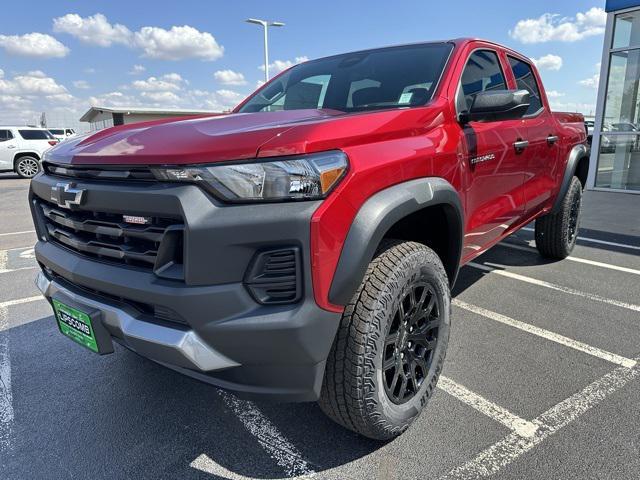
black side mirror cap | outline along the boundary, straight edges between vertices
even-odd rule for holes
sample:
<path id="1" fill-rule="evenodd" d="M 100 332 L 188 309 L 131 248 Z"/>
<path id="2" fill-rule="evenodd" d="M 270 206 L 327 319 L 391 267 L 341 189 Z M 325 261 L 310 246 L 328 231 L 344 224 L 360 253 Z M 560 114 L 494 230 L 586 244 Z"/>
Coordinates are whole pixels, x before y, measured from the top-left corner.
<path id="1" fill-rule="evenodd" d="M 474 97 L 471 107 L 469 111 L 463 112 L 458 116 L 461 123 L 467 123 L 473 121 L 497 121 L 518 119 L 523 117 L 526 113 L 530 104 L 530 93 L 526 90 L 492 90 L 477 93 Z"/>

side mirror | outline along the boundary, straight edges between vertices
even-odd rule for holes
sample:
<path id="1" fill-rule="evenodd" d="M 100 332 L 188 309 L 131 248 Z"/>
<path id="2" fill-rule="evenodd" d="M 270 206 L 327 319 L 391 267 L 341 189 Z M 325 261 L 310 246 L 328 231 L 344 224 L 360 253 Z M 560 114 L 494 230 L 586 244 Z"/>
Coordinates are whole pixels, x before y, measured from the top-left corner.
<path id="1" fill-rule="evenodd" d="M 459 118 L 462 123 L 467 123 L 471 121 L 491 121 L 512 120 L 522 118 L 525 114 L 530 104 L 530 96 L 528 91 L 524 90 L 491 90 L 477 93 L 475 96 L 469 111 L 461 113 Z"/>

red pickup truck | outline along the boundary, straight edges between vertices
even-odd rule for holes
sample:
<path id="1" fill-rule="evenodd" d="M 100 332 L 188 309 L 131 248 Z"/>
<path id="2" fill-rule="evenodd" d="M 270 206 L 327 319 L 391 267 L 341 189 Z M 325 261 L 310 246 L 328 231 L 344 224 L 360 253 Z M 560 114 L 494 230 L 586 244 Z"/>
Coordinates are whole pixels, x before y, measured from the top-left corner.
<path id="1" fill-rule="evenodd" d="M 228 115 L 118 126 L 61 143 L 46 153 L 42 172 L 31 181 L 30 203 L 39 240 L 34 251 L 42 269 L 36 284 L 52 304 L 60 332 L 98 354 L 112 353 L 115 342 L 182 373 L 241 394 L 290 401 L 319 401 L 322 410 L 342 425 L 371 438 L 388 439 L 403 432 L 420 413 L 434 389 L 445 358 L 451 322 L 450 290 L 461 266 L 534 219 L 536 245 L 543 256 L 564 259 L 575 245 L 582 192 L 588 168 L 585 128 L 581 114 L 552 113 L 535 66 L 526 57 L 494 43 L 470 38 L 381 48 L 327 57 L 297 65 L 268 82 Z"/>

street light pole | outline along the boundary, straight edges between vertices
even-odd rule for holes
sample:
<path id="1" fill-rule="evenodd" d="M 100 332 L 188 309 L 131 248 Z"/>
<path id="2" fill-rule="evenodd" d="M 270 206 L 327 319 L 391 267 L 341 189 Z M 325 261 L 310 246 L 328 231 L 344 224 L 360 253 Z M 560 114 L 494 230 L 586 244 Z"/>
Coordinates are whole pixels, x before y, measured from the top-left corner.
<path id="1" fill-rule="evenodd" d="M 269 68 L 268 45 L 268 26 L 281 27 L 285 25 L 285 24 L 281 22 L 270 21 L 259 19 L 250 18 L 246 20 L 246 22 L 260 25 L 263 27 L 264 37 L 264 60 L 265 82 L 269 81 Z"/>

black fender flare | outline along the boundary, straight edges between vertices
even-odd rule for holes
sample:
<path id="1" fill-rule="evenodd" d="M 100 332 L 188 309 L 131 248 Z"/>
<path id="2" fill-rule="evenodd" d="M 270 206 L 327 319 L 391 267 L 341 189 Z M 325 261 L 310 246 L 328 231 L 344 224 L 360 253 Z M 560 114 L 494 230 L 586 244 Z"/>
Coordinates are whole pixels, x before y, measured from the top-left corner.
<path id="1" fill-rule="evenodd" d="M 583 144 L 578 144 L 573 147 L 569 154 L 565 169 L 564 175 L 557 195 L 552 208 L 551 213 L 554 214 L 560 210 L 563 199 L 568 189 L 572 179 L 576 172 L 579 161 L 583 158 L 588 156 L 588 152 L 587 147 Z"/>
<path id="2" fill-rule="evenodd" d="M 329 293 L 329 300 L 336 305 L 345 305 L 349 303 L 361 283 L 369 264 L 373 258 L 377 248 L 385 234 L 396 222 L 409 215 L 430 206 L 443 205 L 446 213 L 450 253 L 447 262 L 443 260 L 451 286 L 455 282 L 461 257 L 463 238 L 463 222 L 464 216 L 459 194 L 451 184 L 442 178 L 434 177 L 427 177 L 404 182 L 385 189 L 375 194 L 364 203 L 358 211 L 352 223 L 343 246 Z"/>

